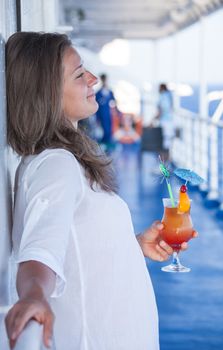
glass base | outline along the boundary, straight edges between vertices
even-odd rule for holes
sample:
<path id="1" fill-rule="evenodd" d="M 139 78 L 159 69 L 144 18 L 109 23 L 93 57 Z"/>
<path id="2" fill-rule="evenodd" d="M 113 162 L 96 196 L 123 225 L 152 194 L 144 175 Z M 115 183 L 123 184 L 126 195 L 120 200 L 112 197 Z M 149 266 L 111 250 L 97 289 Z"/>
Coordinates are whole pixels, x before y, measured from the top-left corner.
<path id="1" fill-rule="evenodd" d="M 167 272 L 190 272 L 191 270 L 191 269 L 180 264 L 179 265 L 171 264 L 166 266 L 165 266 L 161 268 L 162 271 Z"/>
<path id="2" fill-rule="evenodd" d="M 186 267 L 181 264 L 179 258 L 178 253 L 179 252 L 175 251 L 173 253 L 173 259 L 171 264 L 163 267 L 160 269 L 165 272 L 190 272 L 191 269 Z"/>

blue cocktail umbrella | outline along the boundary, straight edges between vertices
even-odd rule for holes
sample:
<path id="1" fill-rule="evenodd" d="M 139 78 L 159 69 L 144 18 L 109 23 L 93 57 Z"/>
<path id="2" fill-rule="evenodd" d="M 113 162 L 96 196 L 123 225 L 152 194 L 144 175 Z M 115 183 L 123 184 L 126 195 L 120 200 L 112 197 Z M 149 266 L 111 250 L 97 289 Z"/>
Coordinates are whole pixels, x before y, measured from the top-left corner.
<path id="1" fill-rule="evenodd" d="M 191 182 L 191 184 L 196 185 L 198 185 L 205 181 L 204 180 L 204 179 L 197 174 L 193 171 L 189 169 L 179 168 L 178 168 L 174 170 L 174 174 L 184 180 L 187 181 Z"/>

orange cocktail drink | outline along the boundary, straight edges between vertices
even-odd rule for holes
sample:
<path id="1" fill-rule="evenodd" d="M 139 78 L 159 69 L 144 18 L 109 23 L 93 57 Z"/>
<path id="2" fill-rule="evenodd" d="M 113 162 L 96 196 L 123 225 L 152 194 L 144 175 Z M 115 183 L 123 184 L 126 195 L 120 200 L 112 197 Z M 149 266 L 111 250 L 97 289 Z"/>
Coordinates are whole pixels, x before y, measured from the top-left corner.
<path id="1" fill-rule="evenodd" d="M 193 228 L 192 222 L 189 211 L 185 213 L 180 212 L 178 208 L 167 207 L 166 208 L 164 204 L 164 212 L 162 220 L 163 225 L 164 223 L 164 228 L 161 232 L 161 235 L 164 241 L 165 241 L 175 250 L 179 250 L 182 243 L 187 241 L 192 238 Z"/>
<path id="2" fill-rule="evenodd" d="M 163 198 L 164 211 L 163 215 L 162 222 L 164 226 L 160 233 L 162 239 L 172 247 L 174 251 L 173 256 L 173 260 L 171 264 L 162 268 L 163 271 L 168 272 L 189 272 L 190 268 L 185 267 L 180 263 L 178 255 L 182 243 L 186 242 L 192 238 L 193 232 L 193 226 L 192 221 L 190 215 L 190 201 L 189 203 L 187 211 L 180 211 L 181 207 L 179 205 L 177 200 L 175 200 L 176 207 L 173 207 L 173 204 L 169 198 Z"/>

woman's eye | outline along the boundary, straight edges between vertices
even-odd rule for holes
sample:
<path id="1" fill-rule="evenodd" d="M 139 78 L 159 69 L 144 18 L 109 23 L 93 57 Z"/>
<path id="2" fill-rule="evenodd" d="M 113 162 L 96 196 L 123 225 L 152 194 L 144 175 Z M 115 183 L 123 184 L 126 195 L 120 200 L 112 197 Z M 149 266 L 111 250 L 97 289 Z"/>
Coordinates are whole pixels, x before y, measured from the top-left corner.
<path id="1" fill-rule="evenodd" d="M 76 79 L 81 78 L 84 74 L 84 72 L 80 73 L 76 78 Z"/>

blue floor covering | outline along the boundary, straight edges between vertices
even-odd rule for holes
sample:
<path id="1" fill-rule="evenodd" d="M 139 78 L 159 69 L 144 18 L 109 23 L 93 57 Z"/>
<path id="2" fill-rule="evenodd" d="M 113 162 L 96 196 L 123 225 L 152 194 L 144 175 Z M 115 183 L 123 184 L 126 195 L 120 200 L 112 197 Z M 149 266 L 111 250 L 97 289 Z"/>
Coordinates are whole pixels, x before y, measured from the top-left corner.
<path id="1" fill-rule="evenodd" d="M 199 233 L 199 238 L 190 241 L 188 250 L 181 254 L 181 262 L 186 266 L 191 267 L 191 272 L 178 274 L 162 272 L 160 268 L 167 263 L 160 263 L 147 260 L 147 264 L 155 290 L 159 314 L 160 326 L 160 340 L 161 350 L 223 350 L 223 221 L 217 218 L 215 209 L 205 208 L 204 199 L 199 191 L 191 188 L 189 194 L 193 201 L 191 212 L 194 226 Z M 156 157 L 150 153 L 143 153 L 141 171 L 139 166 L 137 152 L 139 148 L 132 146 L 126 146 L 114 152 L 114 160 L 118 177 L 120 196 L 128 203 L 132 216 L 135 232 L 140 232 L 149 226 L 154 220 L 161 219 L 163 210 L 161 198 L 167 196 L 167 191 L 165 183 L 161 184 L 161 178 L 153 172 L 158 169 L 158 163 Z M 177 183 L 172 179 L 174 188 Z"/>

